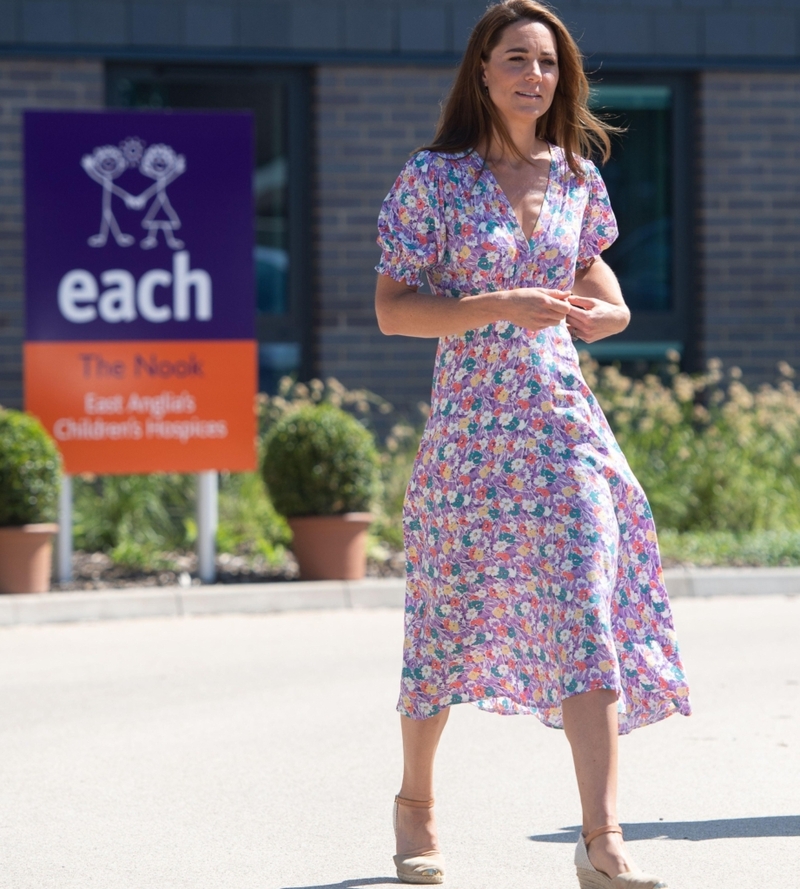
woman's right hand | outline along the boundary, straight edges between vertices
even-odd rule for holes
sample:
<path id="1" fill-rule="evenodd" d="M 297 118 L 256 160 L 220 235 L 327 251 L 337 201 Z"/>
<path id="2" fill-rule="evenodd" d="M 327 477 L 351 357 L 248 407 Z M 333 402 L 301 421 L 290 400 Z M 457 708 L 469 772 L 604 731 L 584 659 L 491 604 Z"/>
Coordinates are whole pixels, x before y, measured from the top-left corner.
<path id="1" fill-rule="evenodd" d="M 520 288 L 505 291 L 501 307 L 504 319 L 515 325 L 534 331 L 557 325 L 569 314 L 571 306 L 567 299 L 572 294 L 568 291 L 563 291 L 540 288 Z"/>

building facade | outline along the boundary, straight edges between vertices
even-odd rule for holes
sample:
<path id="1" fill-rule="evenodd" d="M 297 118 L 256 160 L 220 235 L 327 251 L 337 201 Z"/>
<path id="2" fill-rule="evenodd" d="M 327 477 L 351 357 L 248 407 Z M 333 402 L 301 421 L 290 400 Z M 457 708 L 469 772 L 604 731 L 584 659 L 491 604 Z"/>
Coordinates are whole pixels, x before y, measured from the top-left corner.
<path id="1" fill-rule="evenodd" d="M 0 405 L 21 407 L 25 234 L 22 183 L 21 111 L 28 108 L 250 108 L 256 119 L 255 170 L 256 294 L 261 386 L 268 390 L 283 373 L 337 378 L 349 387 L 368 387 L 406 411 L 429 396 L 435 340 L 381 336 L 374 319 L 375 220 L 383 198 L 412 150 L 429 140 L 472 25 L 486 7 L 485 0 L 325 0 L 1 0 L 0 5 Z M 732 0 L 562 0 L 553 4 L 585 52 L 596 106 L 627 128 L 604 172 L 623 235 L 608 255 L 634 312 L 628 331 L 593 348 L 599 359 L 646 363 L 659 360 L 675 348 L 691 370 L 713 356 L 740 367 L 750 382 L 773 380 L 779 360 L 800 368 L 800 248 L 800 0 L 764 0 L 757 6 Z"/>

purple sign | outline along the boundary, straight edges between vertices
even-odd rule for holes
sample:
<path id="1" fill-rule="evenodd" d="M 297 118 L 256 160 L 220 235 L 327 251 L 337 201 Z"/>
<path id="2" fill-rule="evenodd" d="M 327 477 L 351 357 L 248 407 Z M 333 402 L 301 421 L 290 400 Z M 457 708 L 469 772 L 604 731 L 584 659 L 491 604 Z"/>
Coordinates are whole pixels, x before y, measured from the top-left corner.
<path id="1" fill-rule="evenodd" d="M 24 116 L 26 208 L 27 341 L 253 339 L 255 306 L 253 259 L 253 125 L 250 113 L 118 112 L 28 112 Z"/>

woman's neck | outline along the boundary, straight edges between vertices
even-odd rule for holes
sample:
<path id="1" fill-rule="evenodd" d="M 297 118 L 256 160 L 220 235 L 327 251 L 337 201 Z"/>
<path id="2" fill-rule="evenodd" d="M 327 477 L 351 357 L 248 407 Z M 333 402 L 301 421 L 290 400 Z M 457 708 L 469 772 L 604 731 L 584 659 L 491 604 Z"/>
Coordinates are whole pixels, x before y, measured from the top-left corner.
<path id="1" fill-rule="evenodd" d="M 508 133 L 513 144 L 525 160 L 525 162 L 533 162 L 541 158 L 543 154 L 549 154 L 549 147 L 547 142 L 536 135 L 535 126 L 533 130 L 529 124 L 515 126 L 508 121 L 504 121 Z M 483 156 L 490 165 L 505 165 L 513 167 L 519 167 L 523 162 L 513 151 L 510 146 L 503 144 L 495 133 Z"/>

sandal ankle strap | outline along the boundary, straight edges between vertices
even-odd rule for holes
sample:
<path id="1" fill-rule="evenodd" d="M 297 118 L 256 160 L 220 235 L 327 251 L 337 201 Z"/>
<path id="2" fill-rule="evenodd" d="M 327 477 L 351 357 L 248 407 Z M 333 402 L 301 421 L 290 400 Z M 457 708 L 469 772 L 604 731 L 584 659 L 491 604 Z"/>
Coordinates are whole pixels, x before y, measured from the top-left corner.
<path id="1" fill-rule="evenodd" d="M 434 799 L 424 800 L 413 800 L 395 795 L 395 802 L 398 804 L 410 807 L 421 808 L 432 808 L 434 804 Z"/>
<path id="2" fill-rule="evenodd" d="M 600 827 L 584 835 L 584 842 L 587 848 L 591 842 L 598 837 L 604 834 L 615 833 L 623 836 L 623 829 L 618 825 L 605 825 L 607 826 Z"/>

